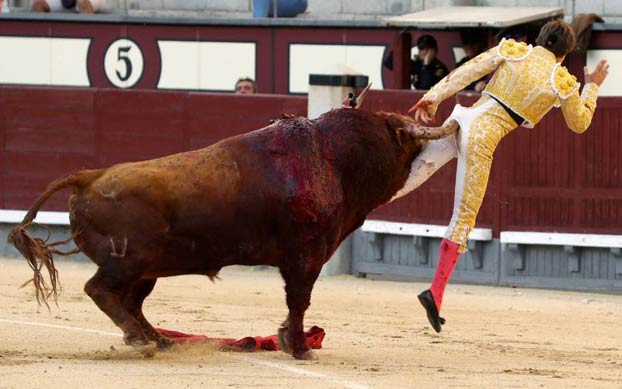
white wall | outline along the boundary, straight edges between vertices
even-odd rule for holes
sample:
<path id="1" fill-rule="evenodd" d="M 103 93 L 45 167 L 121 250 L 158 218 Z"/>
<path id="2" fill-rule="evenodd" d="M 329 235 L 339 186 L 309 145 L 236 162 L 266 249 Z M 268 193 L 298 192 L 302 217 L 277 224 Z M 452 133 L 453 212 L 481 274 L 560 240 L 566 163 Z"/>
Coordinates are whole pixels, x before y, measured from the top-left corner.
<path id="1" fill-rule="evenodd" d="M 566 16 L 571 17 L 579 13 L 596 13 L 604 17 L 607 23 L 622 23 L 622 0 L 308 0 L 308 13 L 303 17 L 310 18 L 335 19 L 369 19 L 381 18 L 388 15 L 396 15 L 424 10 L 437 7 L 466 5 L 473 6 L 532 7 L 534 6 L 563 8 Z M 253 0 L 106 0 L 106 12 L 113 12 L 143 15 L 164 16 L 246 18 L 252 17 L 252 6 Z M 8 0 L 14 10 L 22 11 L 28 9 L 33 0 Z"/>
<path id="2" fill-rule="evenodd" d="M 571 17 L 578 13 L 596 13 L 604 17 L 607 22 L 614 23 L 622 22 L 622 0 L 617 0 L 308 0 L 308 14 L 303 17 L 314 18 L 333 19 L 337 18 L 358 19 L 381 18 L 387 15 L 396 15 L 444 6 L 459 5 L 530 7 L 538 6 L 543 7 L 559 7 L 564 9 L 566 15 Z M 185 16 L 204 16 L 208 15 L 219 17 L 252 17 L 252 0 L 106 0 L 111 8 L 119 8 L 123 14 L 126 8 L 129 13 L 160 13 L 164 16 L 177 12 Z M 23 2 L 32 0 L 12 0 Z"/>

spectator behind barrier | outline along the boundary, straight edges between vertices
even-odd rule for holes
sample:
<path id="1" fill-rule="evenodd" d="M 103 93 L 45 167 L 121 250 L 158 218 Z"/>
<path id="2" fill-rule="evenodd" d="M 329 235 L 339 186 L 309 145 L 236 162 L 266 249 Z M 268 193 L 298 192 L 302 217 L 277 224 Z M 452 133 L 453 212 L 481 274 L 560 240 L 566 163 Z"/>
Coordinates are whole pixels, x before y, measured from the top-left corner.
<path id="1" fill-rule="evenodd" d="M 268 17 L 294 17 L 306 11 L 308 4 L 307 0 L 253 0 L 253 17 L 257 18 Z M 276 12 L 276 16 L 274 12 L 274 4 L 277 3 Z"/>
<path id="2" fill-rule="evenodd" d="M 0 13 L 9 13 L 10 11 L 8 3 L 8 0 L 0 0 Z"/>
<path id="3" fill-rule="evenodd" d="M 589 45 L 591 36 L 592 26 L 595 23 L 600 23 L 604 22 L 603 18 L 596 14 L 592 13 L 588 14 L 577 14 L 572 21 L 571 26 L 575 34 L 576 39 L 575 52 L 585 53 Z"/>
<path id="4" fill-rule="evenodd" d="M 531 43 L 533 44 L 541 26 L 539 26 L 535 23 L 527 23 L 524 24 L 513 26 L 500 30 L 495 36 L 497 43 L 499 43 L 503 38 L 508 39 L 513 39 L 518 42 Z"/>
<path id="5" fill-rule="evenodd" d="M 465 56 L 455 65 L 458 67 L 472 59 L 483 52 L 486 45 L 486 33 L 480 29 L 468 29 L 470 30 L 461 31 L 461 43 L 462 47 L 465 52 Z M 473 90 L 480 93 L 486 87 L 486 75 L 480 79 L 475 81 L 467 86 L 464 90 Z"/>
<path id="6" fill-rule="evenodd" d="M 58 12 L 66 10 L 74 10 L 80 13 L 91 14 L 100 11 L 105 5 L 105 0 L 34 0 L 31 11 L 36 12 Z"/>
<path id="7" fill-rule="evenodd" d="M 254 80 L 248 77 L 244 77 L 237 80 L 235 86 L 235 94 L 253 94 L 257 93 L 257 89 L 256 84 Z"/>
<path id="8" fill-rule="evenodd" d="M 437 83 L 449 73 L 447 66 L 437 58 L 437 54 L 438 48 L 436 39 L 430 35 L 423 35 L 418 38 L 417 43 L 418 52 L 415 56 L 412 62 L 411 74 L 412 78 L 412 84 L 415 89 L 429 89 Z"/>

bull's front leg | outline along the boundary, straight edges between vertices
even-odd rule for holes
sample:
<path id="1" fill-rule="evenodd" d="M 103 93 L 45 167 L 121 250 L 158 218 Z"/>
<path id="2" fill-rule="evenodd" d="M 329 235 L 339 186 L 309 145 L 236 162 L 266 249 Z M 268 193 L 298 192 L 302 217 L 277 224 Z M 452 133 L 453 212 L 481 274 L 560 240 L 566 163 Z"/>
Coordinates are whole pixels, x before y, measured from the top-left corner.
<path id="1" fill-rule="evenodd" d="M 174 343 L 173 341 L 160 334 L 147 320 L 144 315 L 142 309 L 144 300 L 152 291 L 158 279 L 145 279 L 137 281 L 130 286 L 127 293 L 122 298 L 122 303 L 130 315 L 137 319 L 148 339 L 156 342 L 159 349 L 166 349 L 171 347 Z"/>
<path id="2" fill-rule="evenodd" d="M 307 257 L 302 260 L 297 261 L 297 265 L 281 272 L 285 280 L 286 299 L 289 310 L 288 318 L 279 330 L 279 334 L 278 338 L 282 350 L 291 354 L 295 359 L 313 360 L 317 359 L 317 355 L 307 346 L 304 330 L 304 316 L 305 312 L 310 305 L 311 294 L 315 282 L 320 272 L 323 262 L 321 259 Z"/>
<path id="3" fill-rule="evenodd" d="M 128 292 L 127 284 L 132 285 L 135 280 L 122 279 L 121 272 L 113 273 L 105 271 L 100 268 L 92 278 L 85 284 L 85 291 L 102 311 L 109 316 L 112 321 L 123 331 L 125 340 L 145 357 L 154 357 L 156 345 L 147 338 L 137 318 L 131 315 L 123 305 L 119 296 L 125 296 Z"/>

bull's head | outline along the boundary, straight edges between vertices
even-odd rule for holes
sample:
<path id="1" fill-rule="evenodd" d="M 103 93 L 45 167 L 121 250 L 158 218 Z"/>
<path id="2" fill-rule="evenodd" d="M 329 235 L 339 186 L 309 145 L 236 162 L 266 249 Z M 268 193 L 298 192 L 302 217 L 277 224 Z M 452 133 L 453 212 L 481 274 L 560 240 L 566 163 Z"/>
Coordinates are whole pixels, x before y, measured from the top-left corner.
<path id="1" fill-rule="evenodd" d="M 458 123 L 454 120 L 448 121 L 439 127 L 428 127 L 417 125 L 412 117 L 395 113 L 380 112 L 379 115 L 383 116 L 387 122 L 388 128 L 394 131 L 397 141 L 401 146 L 408 142 L 423 143 L 424 146 L 428 141 L 433 140 L 440 139 L 455 133 L 459 127 Z"/>
<path id="2" fill-rule="evenodd" d="M 390 114 L 382 113 L 387 116 L 387 120 L 391 120 L 390 127 L 398 129 L 403 127 L 417 139 L 431 140 L 443 138 L 454 133 L 458 130 L 458 123 L 453 120 L 445 123 L 439 127 L 427 127 L 416 124 L 412 117 L 396 114 Z M 357 97 L 354 93 L 349 93 L 348 97 L 342 102 L 342 107 L 358 109 L 362 104 L 372 84 L 370 82 Z"/>
<path id="3" fill-rule="evenodd" d="M 457 122 L 453 120 L 449 121 L 440 127 L 424 127 L 417 125 L 412 117 L 395 113 L 380 112 L 378 114 L 384 118 L 389 132 L 394 141 L 394 144 L 397 150 L 396 178 L 402 186 L 410 171 L 413 160 L 419 155 L 430 140 L 439 139 L 450 135 L 456 132 L 458 128 Z"/>
<path id="4" fill-rule="evenodd" d="M 422 137 L 417 136 L 415 132 L 410 130 L 411 127 L 415 126 L 414 121 L 411 117 L 397 113 L 385 112 L 380 112 L 377 114 L 384 118 L 389 132 L 391 136 L 395 141 L 397 147 L 404 149 L 408 155 L 410 151 L 414 151 L 417 153 L 427 144 L 427 140 Z"/>
<path id="5" fill-rule="evenodd" d="M 390 136 L 396 149 L 397 165 L 396 175 L 401 176 L 405 179 L 409 171 L 413 160 L 420 153 L 430 140 L 439 139 L 450 135 L 454 133 L 458 130 L 458 123 L 452 119 L 439 127 L 425 127 L 417 124 L 411 116 L 387 112 L 377 112 L 377 115 L 383 118 Z M 372 84 L 368 84 L 362 92 L 357 96 L 351 92 L 341 105 L 345 108 L 357 109 L 361 106 Z"/>

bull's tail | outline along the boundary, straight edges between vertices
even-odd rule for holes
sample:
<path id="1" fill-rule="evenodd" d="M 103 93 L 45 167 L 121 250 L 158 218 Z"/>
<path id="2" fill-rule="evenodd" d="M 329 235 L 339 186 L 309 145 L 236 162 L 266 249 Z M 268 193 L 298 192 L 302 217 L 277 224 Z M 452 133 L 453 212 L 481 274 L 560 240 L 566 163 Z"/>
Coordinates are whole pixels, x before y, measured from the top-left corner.
<path id="1" fill-rule="evenodd" d="M 23 255 L 34 272 L 33 279 L 25 283 L 25 285 L 32 281 L 35 287 L 37 300 L 40 305 L 42 300 L 49 309 L 47 300 L 49 296 L 53 296 L 55 302 L 57 297 L 57 289 L 60 285 L 58 279 L 58 272 L 54 264 L 53 254 L 67 255 L 80 251 L 74 250 L 65 253 L 54 247 L 67 243 L 72 240 L 73 236 L 64 241 L 48 242 L 49 236 L 46 240 L 31 236 L 27 229 L 33 222 L 41 206 L 56 192 L 65 188 L 80 188 L 88 185 L 103 174 L 103 170 L 83 170 L 74 174 L 53 181 L 39 197 L 28 211 L 23 220 L 10 231 L 7 240 Z M 44 265 L 49 273 L 49 286 L 42 275 L 42 269 Z"/>

